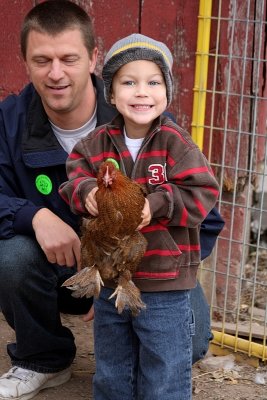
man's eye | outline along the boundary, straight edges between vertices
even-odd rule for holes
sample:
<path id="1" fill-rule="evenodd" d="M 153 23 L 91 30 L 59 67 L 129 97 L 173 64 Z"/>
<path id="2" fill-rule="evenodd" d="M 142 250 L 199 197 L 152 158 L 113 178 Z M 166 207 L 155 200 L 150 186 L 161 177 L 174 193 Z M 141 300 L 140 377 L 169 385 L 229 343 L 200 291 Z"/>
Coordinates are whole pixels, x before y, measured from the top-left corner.
<path id="1" fill-rule="evenodd" d="M 43 65 L 47 63 L 48 61 L 48 59 L 42 59 L 44 58 L 40 59 L 36 59 L 35 62 L 40 65 Z"/>
<path id="2" fill-rule="evenodd" d="M 77 58 L 71 57 L 72 58 L 68 58 L 64 59 L 64 63 L 70 65 L 70 64 L 74 64 L 77 60 Z"/>

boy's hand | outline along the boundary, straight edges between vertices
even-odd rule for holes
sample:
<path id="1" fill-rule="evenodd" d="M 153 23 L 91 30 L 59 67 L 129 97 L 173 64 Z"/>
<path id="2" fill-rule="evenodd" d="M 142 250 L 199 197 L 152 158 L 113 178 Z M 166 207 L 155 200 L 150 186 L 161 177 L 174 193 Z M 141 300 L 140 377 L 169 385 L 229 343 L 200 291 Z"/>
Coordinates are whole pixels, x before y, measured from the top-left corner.
<path id="1" fill-rule="evenodd" d="M 141 229 L 149 224 L 151 220 L 151 214 L 149 202 L 146 198 L 145 200 L 145 204 L 141 215 L 143 219 L 141 223 L 137 228 L 137 230 L 141 230 Z"/>
<path id="2" fill-rule="evenodd" d="M 85 207 L 90 214 L 94 216 L 97 216 L 98 214 L 98 209 L 96 200 L 95 195 L 98 189 L 98 187 L 96 187 L 92 189 L 87 196 L 85 202 Z"/>

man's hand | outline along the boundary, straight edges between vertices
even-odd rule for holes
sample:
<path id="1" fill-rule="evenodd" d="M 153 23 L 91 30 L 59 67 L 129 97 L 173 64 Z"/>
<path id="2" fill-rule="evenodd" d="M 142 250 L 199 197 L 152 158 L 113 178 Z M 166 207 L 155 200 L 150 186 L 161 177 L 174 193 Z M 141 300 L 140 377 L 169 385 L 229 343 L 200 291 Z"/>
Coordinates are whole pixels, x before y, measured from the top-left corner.
<path id="1" fill-rule="evenodd" d="M 47 208 L 41 208 L 35 215 L 32 221 L 33 228 L 35 232 L 36 238 L 40 246 L 44 252 L 47 258 L 50 263 L 56 263 L 62 266 L 66 266 L 71 267 L 76 265 L 79 271 L 81 268 L 81 260 L 80 256 L 81 246 L 80 239 L 74 230 L 67 224 Z"/>

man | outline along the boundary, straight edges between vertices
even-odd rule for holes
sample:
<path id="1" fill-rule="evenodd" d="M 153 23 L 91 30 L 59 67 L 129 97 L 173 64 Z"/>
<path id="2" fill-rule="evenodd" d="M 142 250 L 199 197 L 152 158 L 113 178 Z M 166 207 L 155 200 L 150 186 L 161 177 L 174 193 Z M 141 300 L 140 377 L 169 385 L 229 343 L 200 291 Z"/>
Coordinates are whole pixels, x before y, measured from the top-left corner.
<path id="1" fill-rule="evenodd" d="M 70 368 L 76 352 L 73 335 L 69 329 L 61 325 L 60 312 L 85 314 L 85 321 L 93 318 L 92 299 L 74 299 L 68 289 L 61 288 L 61 284 L 80 267 L 79 218 L 72 214 L 58 194 L 58 186 L 66 180 L 65 161 L 74 144 L 95 127 L 111 120 L 116 111 L 104 102 L 102 81 L 93 74 L 97 59 L 97 54 L 91 20 L 84 10 L 72 2 L 56 0 L 42 3 L 32 9 L 25 18 L 21 34 L 21 49 L 27 71 L 31 82 L 19 96 L 10 96 L 0 104 L 0 252 L 0 307 L 9 325 L 16 331 L 16 343 L 8 344 L 7 349 L 13 367 L 0 378 L 0 399 L 31 399 L 42 389 L 62 384 L 70 378 Z M 205 354 L 210 336 L 208 307 L 199 285 L 192 293 L 196 317 L 197 330 L 202 332 L 194 338 L 194 362 Z M 222 226 L 212 222 L 213 233 L 210 241 L 204 241 L 209 253 Z M 219 223 L 221 218 L 215 213 Z"/>

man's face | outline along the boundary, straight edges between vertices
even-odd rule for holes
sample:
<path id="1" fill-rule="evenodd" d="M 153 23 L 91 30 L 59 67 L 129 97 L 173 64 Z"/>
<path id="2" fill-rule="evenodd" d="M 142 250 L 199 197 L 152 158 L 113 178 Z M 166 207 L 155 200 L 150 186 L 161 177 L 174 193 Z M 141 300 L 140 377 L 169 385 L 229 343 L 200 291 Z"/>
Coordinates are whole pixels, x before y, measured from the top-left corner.
<path id="1" fill-rule="evenodd" d="M 90 74 L 94 71 L 97 57 L 97 49 L 94 49 L 91 59 L 83 42 L 81 32 L 77 29 L 72 29 L 53 36 L 35 31 L 31 31 L 28 36 L 26 58 L 25 63 L 29 77 L 41 98 L 45 109 L 48 115 L 55 113 L 67 113 L 78 110 L 86 104 L 91 84 Z"/>

